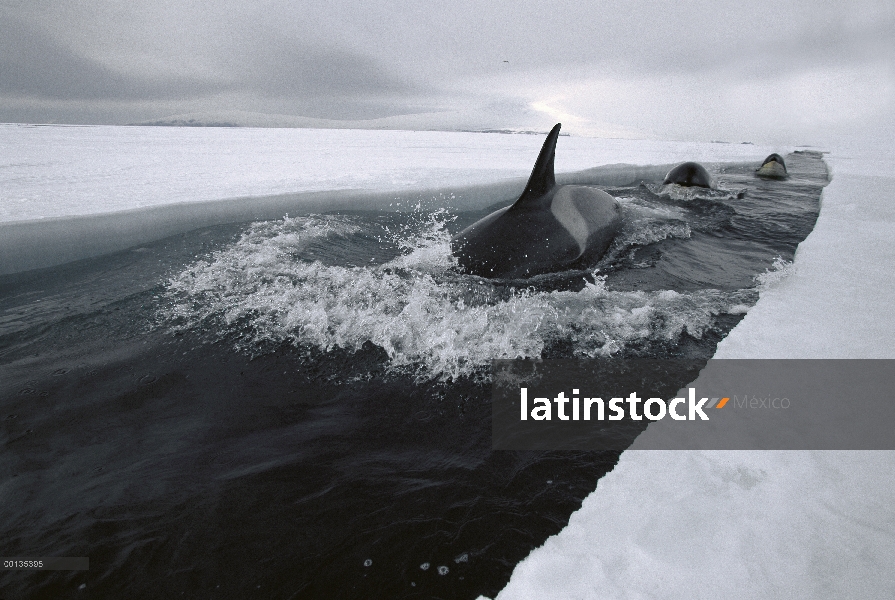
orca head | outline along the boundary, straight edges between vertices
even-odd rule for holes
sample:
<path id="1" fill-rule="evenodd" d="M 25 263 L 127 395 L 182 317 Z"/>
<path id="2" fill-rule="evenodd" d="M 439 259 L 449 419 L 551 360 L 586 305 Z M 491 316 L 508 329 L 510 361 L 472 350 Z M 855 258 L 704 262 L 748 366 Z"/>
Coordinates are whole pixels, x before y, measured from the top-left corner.
<path id="1" fill-rule="evenodd" d="M 707 170 L 701 164 L 694 162 L 685 162 L 671 169 L 667 174 L 663 181 L 663 185 L 674 183 L 675 184 L 686 187 L 695 187 L 712 188 L 714 187 L 712 179 Z"/>
<path id="2" fill-rule="evenodd" d="M 784 160 L 778 153 L 773 153 L 766 158 L 762 163 L 762 168 L 769 163 L 774 162 L 778 163 L 785 171 L 786 167 Z"/>
<path id="3" fill-rule="evenodd" d="M 773 153 L 763 161 L 761 166 L 756 172 L 761 178 L 782 179 L 786 178 L 788 174 L 784 160 L 779 154 Z"/>

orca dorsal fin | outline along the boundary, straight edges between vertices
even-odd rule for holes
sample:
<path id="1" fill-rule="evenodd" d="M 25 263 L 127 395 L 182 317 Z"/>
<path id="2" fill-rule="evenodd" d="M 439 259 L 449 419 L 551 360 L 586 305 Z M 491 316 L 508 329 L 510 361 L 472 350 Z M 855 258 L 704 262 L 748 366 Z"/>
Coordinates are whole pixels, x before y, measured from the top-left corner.
<path id="1" fill-rule="evenodd" d="M 557 123 L 548 135 L 543 145 L 524 191 L 512 207 L 517 207 L 540 198 L 556 185 L 554 171 L 555 148 L 562 123 Z"/>

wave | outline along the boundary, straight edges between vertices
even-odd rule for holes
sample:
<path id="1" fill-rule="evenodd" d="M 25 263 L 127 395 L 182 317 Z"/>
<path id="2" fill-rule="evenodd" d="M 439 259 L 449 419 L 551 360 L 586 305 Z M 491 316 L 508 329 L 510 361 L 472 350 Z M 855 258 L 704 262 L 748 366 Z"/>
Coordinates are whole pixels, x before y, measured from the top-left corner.
<path id="1" fill-rule="evenodd" d="M 674 183 L 664 184 L 651 183 L 653 184 L 644 184 L 644 187 L 657 196 L 663 197 L 673 201 L 684 202 L 690 202 L 696 200 L 716 201 L 714 202 L 743 198 L 746 192 L 745 188 L 735 189 L 728 189 L 721 187 L 714 189 L 682 186 Z"/>
<path id="2" fill-rule="evenodd" d="M 692 231 L 686 219 L 693 217 L 686 210 L 678 206 L 650 203 L 638 198 L 619 197 L 618 199 L 623 211 L 623 228 L 615 243 L 615 247 L 629 248 L 633 246 L 643 246 L 667 239 L 674 238 L 690 238 Z"/>
<path id="3" fill-rule="evenodd" d="M 380 264 L 347 266 L 302 259 L 302 251 L 314 245 L 337 246 L 358 235 L 372 235 L 358 216 L 307 216 L 253 224 L 235 244 L 197 262 L 169 280 L 163 318 L 174 328 L 203 332 L 212 340 L 233 339 L 240 350 L 252 353 L 271 341 L 328 352 L 338 348 L 356 352 L 369 342 L 385 350 L 389 370 L 412 373 L 422 378 L 448 379 L 479 374 L 495 358 L 539 357 L 557 343 L 569 349 L 571 355 L 585 357 L 610 356 L 642 344 L 674 344 L 684 333 L 699 339 L 712 325 L 715 316 L 754 302 L 754 290 L 722 291 L 711 289 L 687 293 L 671 291 L 613 291 L 606 288 L 604 275 L 579 273 L 583 280 L 579 290 L 541 290 L 520 286 L 518 281 L 488 280 L 460 273 L 450 249 L 446 212 L 422 215 L 413 231 L 379 232 L 385 242 L 401 249 L 397 256 Z"/>
<path id="4" fill-rule="evenodd" d="M 776 287 L 780 282 L 796 273 L 796 267 L 793 261 L 788 261 L 779 256 L 775 257 L 771 267 L 754 277 L 760 291 L 768 291 Z"/>

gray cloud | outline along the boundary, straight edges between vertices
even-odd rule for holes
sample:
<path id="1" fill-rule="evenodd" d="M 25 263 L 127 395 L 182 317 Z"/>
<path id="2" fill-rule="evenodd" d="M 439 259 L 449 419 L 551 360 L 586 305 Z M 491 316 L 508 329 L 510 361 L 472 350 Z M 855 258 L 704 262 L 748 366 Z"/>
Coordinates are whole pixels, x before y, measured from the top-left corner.
<path id="1" fill-rule="evenodd" d="M 379 117 L 407 112 L 414 98 L 432 92 L 427 87 L 388 71 L 369 55 L 328 42 L 313 42 L 286 35 L 276 29 L 262 30 L 256 27 L 248 27 L 235 32 L 215 57 L 217 69 L 228 82 L 229 91 L 246 97 L 244 104 L 255 108 L 264 107 L 274 112 L 299 113 L 305 116 L 341 119 L 359 119 Z"/>
<path id="2" fill-rule="evenodd" d="M 323 47 L 302 42 L 275 31 L 253 31 L 251 35 L 243 34 L 239 44 L 230 49 L 225 59 L 234 85 L 240 88 L 256 90 L 262 94 L 277 96 L 315 97 L 324 96 L 335 97 L 403 94 L 413 92 L 413 85 L 383 70 L 370 56 L 331 45 Z"/>
<path id="3" fill-rule="evenodd" d="M 168 38 L 170 32 L 163 29 L 147 34 L 138 22 L 122 21 L 120 14 L 98 29 L 115 33 L 107 39 L 88 36 L 77 30 L 77 18 L 70 28 L 62 27 L 57 16 L 41 20 L 30 14 L 32 23 L 7 14 L 0 21 L 0 97 L 69 101 L 72 115 L 95 114 L 104 101 L 134 102 L 132 119 L 140 120 L 138 110 L 145 110 L 145 101 L 181 100 L 185 109 L 196 110 L 192 102 L 205 97 L 209 106 L 278 112 L 328 118 L 371 118 L 414 111 L 412 98 L 428 90 L 424 86 L 385 70 L 373 57 L 329 40 L 302 40 L 308 36 L 286 34 L 274 27 L 264 29 L 254 22 L 231 24 L 232 16 L 191 28 L 195 36 L 204 37 L 205 44 L 177 47 L 183 40 L 171 35 L 171 49 L 153 42 L 152 35 Z M 6 114 L 14 117 L 24 112 L 20 101 L 13 111 L 8 101 Z M 119 114 L 129 112 L 120 106 L 113 111 Z M 0 120 L 4 116 L 0 99 Z"/>
<path id="4" fill-rule="evenodd" d="M 372 2 L 365 3 L 339 2 L 313 5 L 315 27 L 402 65 L 404 69 L 437 77 L 452 74 L 479 74 L 506 69 L 528 69 L 580 64 L 638 72 L 674 70 L 697 70 L 720 63 L 738 62 L 784 50 L 789 53 L 811 53 L 831 42 L 848 51 L 872 37 L 885 41 L 884 26 L 895 18 L 890 1 L 824 3 L 765 0 L 750 3 L 697 0 L 674 4 L 652 0 L 636 0 L 623 2 L 527 1 L 482 3 L 476 0 L 455 0 L 450 3 L 430 3 L 395 7 L 392 3 Z"/>
<path id="5" fill-rule="evenodd" d="M 155 78 L 140 74 L 118 72 L 60 43 L 25 23 L 12 18 L 5 18 L 0 21 L 0 94 L 32 96 L 42 98 L 84 100 L 119 99 L 162 99 L 201 95 L 217 92 L 222 89 L 222 84 L 205 80 L 176 77 Z"/>
<path id="6" fill-rule="evenodd" d="M 235 110 L 337 119 L 365 119 L 443 109 L 467 112 L 502 102 L 523 107 L 589 81 L 619 81 L 618 103 L 626 102 L 624 93 L 646 97 L 663 94 L 669 80 L 674 83 L 679 105 L 688 107 L 722 98 L 729 107 L 745 85 L 761 94 L 773 93 L 775 83 L 823 73 L 865 72 L 864 65 L 883 65 L 879 91 L 891 96 L 895 72 L 895 5 L 889 0 L 859 0 L 851 2 L 695 0 L 674 4 L 652 0 L 617 2 L 581 2 L 577 0 L 490 2 L 455 0 L 447 4 L 374 0 L 287 0 L 198 2 L 193 0 L 67 3 L 45 0 L 11 3 L 0 6 L 0 120 L 31 113 L 21 99 L 31 97 L 42 114 L 55 114 L 57 120 L 88 115 L 93 121 L 150 120 L 167 114 Z M 613 97 L 591 89 L 574 105 L 577 115 L 598 121 L 619 108 L 608 104 Z M 798 113 L 799 88 L 790 86 L 791 98 L 774 98 Z M 661 130 L 665 113 L 644 117 Z M 699 82 L 699 93 L 688 97 L 688 82 Z M 839 108 L 852 110 L 853 102 Z"/>

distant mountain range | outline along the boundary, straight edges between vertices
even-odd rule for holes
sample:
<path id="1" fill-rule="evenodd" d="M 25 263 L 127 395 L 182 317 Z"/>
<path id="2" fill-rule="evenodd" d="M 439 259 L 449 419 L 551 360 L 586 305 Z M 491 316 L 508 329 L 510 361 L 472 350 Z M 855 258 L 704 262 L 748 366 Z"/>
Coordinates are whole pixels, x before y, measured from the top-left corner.
<path id="1" fill-rule="evenodd" d="M 197 127 L 240 127 L 239 123 L 230 122 L 208 121 L 198 120 L 194 118 L 187 119 L 177 118 L 173 118 L 139 123 L 133 123 L 128 125 L 156 126 Z"/>
<path id="2" fill-rule="evenodd" d="M 512 134 L 546 135 L 555 123 L 554 118 L 540 112 L 526 108 L 509 110 L 504 107 L 488 107 L 484 109 L 417 113 L 362 120 L 338 120 L 288 115 L 237 111 L 180 114 L 129 124 L 136 126 L 202 127 L 310 128 L 325 129 L 364 129 L 474 132 Z M 608 124 L 593 124 L 598 127 L 595 133 L 602 137 L 637 138 L 642 133 L 620 129 Z M 513 126 L 494 127 L 494 124 L 514 123 Z M 588 133 L 593 134 L 593 127 L 588 127 Z M 561 135 L 569 135 L 568 130 Z"/>

